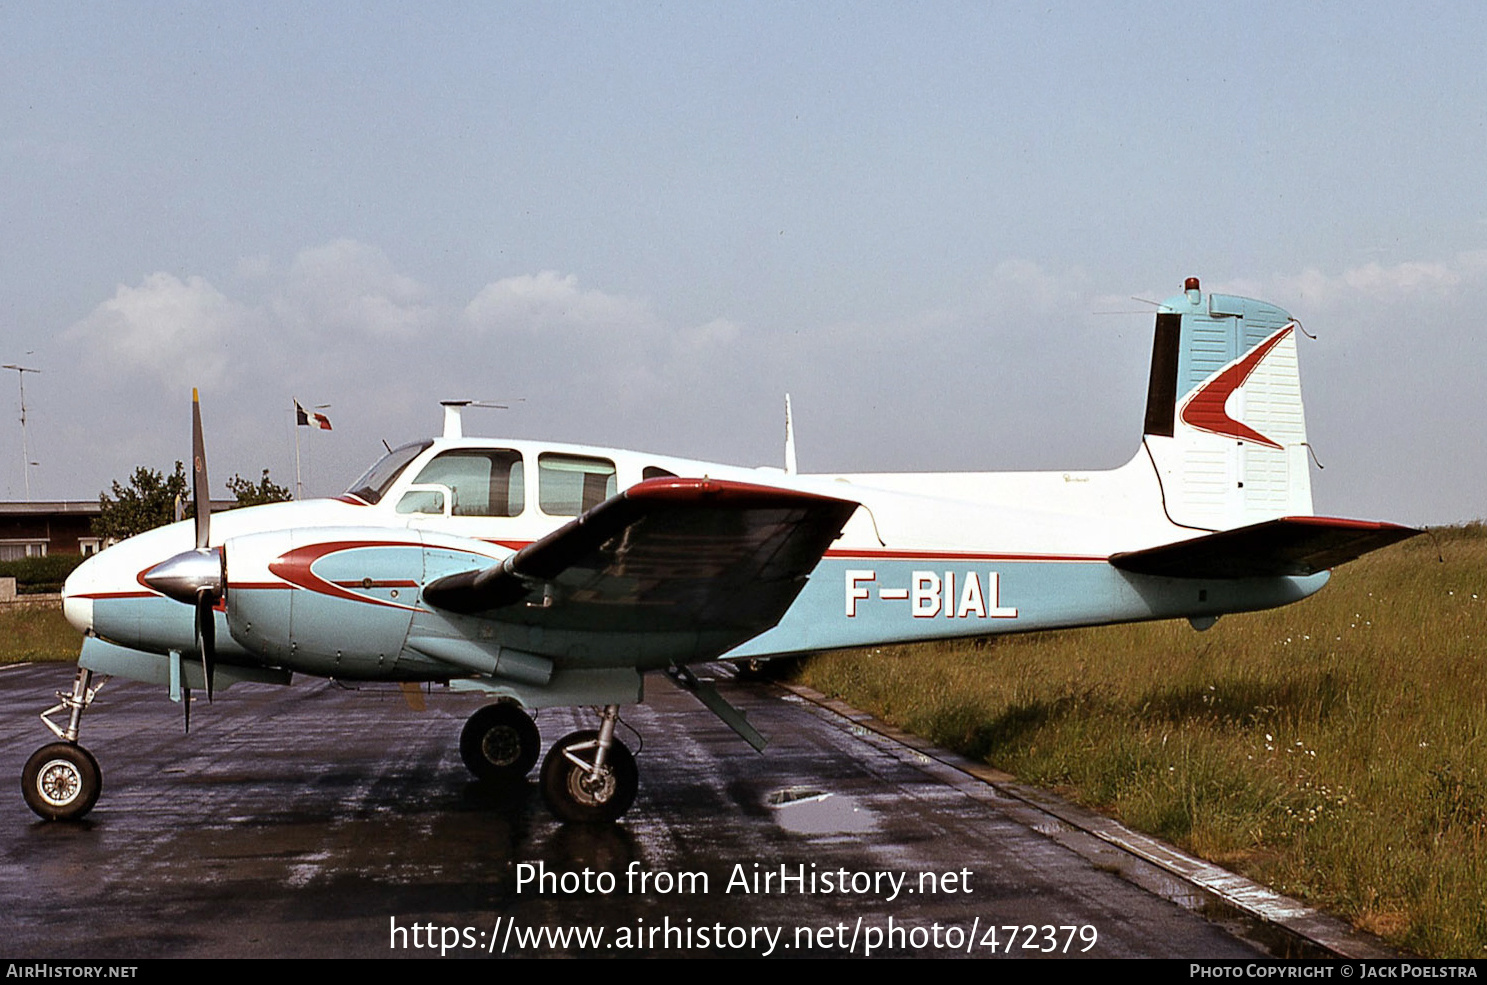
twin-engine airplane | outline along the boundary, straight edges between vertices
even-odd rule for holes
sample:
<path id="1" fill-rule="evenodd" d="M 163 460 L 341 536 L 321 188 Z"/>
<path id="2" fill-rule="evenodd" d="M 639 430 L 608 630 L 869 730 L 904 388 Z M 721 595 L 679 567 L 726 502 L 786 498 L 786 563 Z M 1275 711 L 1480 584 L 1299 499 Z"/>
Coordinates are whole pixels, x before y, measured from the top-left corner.
<path id="1" fill-rule="evenodd" d="M 549 749 L 540 784 L 551 810 L 568 821 L 612 821 L 630 808 L 639 782 L 634 758 L 614 734 L 621 706 L 642 701 L 646 671 L 666 671 L 758 749 L 765 742 L 734 707 L 687 669 L 701 660 L 766 658 L 865 645 L 1181 617 L 1204 629 L 1220 615 L 1293 603 L 1321 589 L 1332 567 L 1418 531 L 1397 525 L 1313 516 L 1293 318 L 1269 303 L 1202 292 L 1192 279 L 1158 310 L 1142 447 L 1125 467 L 1101 472 L 799 475 L 787 447 L 787 470 L 750 469 L 594 447 L 464 438 L 459 403 L 447 404 L 443 437 L 397 447 L 336 499 L 268 505 L 210 516 L 199 406 L 193 414 L 195 525 L 182 522 L 131 538 L 82 563 L 64 585 L 65 615 L 85 636 L 75 681 L 43 719 L 60 740 L 37 750 L 23 770 L 25 800 L 42 818 L 77 819 L 94 807 L 102 782 L 97 762 L 78 742 L 81 717 L 97 692 L 95 673 L 162 685 L 189 710 L 190 690 L 220 691 L 242 681 L 287 684 L 295 673 L 364 681 L 437 682 L 492 698 L 464 726 L 459 749 L 469 769 L 483 780 L 522 779 L 536 763 L 541 740 L 527 711 L 552 706 L 597 706 L 599 728 L 570 734 Z"/>

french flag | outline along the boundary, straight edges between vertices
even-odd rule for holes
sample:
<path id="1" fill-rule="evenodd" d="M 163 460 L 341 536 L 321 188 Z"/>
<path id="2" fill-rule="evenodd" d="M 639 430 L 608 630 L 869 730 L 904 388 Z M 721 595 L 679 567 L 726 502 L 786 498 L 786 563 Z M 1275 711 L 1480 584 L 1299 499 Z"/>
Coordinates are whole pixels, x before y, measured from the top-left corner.
<path id="1" fill-rule="evenodd" d="M 307 412 L 295 399 L 294 404 L 296 415 L 296 426 L 312 426 L 329 432 L 333 428 L 327 416 L 317 412 Z"/>

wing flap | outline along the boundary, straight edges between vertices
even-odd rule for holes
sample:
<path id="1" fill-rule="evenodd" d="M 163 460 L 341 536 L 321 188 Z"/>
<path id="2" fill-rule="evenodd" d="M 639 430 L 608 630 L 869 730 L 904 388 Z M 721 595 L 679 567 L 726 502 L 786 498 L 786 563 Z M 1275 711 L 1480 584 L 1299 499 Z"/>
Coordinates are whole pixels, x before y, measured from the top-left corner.
<path id="1" fill-rule="evenodd" d="M 1118 553 L 1110 557 L 1110 563 L 1123 570 L 1152 575 L 1191 578 L 1232 578 L 1312 575 L 1355 559 L 1366 553 L 1424 532 L 1418 529 L 1389 523 L 1324 517 L 1285 517 L 1140 551 Z"/>
<path id="2" fill-rule="evenodd" d="M 606 501 L 491 568 L 439 578 L 424 589 L 424 600 L 442 609 L 514 623 L 572 631 L 671 633 L 699 632 L 755 635 L 777 623 L 802 588 L 805 579 L 858 506 L 853 502 L 785 489 L 711 479 L 660 478 L 641 483 Z"/>

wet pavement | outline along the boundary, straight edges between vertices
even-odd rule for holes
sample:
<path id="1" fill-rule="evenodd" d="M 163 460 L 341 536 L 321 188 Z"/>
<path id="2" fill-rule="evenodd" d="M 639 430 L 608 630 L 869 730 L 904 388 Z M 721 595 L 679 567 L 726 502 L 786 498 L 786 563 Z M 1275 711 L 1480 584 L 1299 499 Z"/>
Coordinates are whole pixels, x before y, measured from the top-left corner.
<path id="1" fill-rule="evenodd" d="M 636 754 L 642 782 L 635 806 L 618 826 L 561 826 L 544 807 L 535 779 L 498 790 L 472 782 L 456 749 L 460 727 L 481 701 L 435 688 L 416 712 L 396 687 L 348 688 L 309 678 L 290 688 L 242 685 L 194 705 L 190 735 L 182 734 L 180 709 L 160 689 L 110 681 L 84 718 L 82 738 L 104 770 L 103 796 L 83 823 L 42 823 L 23 804 L 18 779 L 24 760 L 50 737 L 36 717 L 71 680 L 70 665 L 0 667 L 0 765 L 12 793 L 0 797 L 0 948 L 7 957 L 333 956 L 486 957 L 493 955 L 874 955 L 1067 956 L 1244 957 L 1264 953 L 1197 914 L 1131 882 L 1129 862 L 1073 852 L 1023 805 L 982 784 L 954 779 L 924 756 L 768 685 L 720 681 L 720 688 L 772 742 L 764 756 L 755 753 L 692 698 L 661 677 L 647 679 L 648 704 L 626 710 L 619 735 Z M 537 719 L 545 744 L 595 721 L 586 710 L 548 710 Z"/>

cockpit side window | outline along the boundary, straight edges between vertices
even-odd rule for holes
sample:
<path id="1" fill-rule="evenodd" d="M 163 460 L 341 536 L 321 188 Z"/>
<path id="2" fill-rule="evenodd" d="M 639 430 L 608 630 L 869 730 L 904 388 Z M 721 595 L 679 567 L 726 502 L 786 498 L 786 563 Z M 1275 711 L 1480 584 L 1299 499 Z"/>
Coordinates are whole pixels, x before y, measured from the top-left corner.
<path id="1" fill-rule="evenodd" d="M 539 456 L 539 505 L 545 514 L 557 516 L 577 516 L 616 494 L 616 469 L 613 461 L 603 458 L 548 453 Z"/>
<path id="2" fill-rule="evenodd" d="M 433 443 L 429 440 L 401 445 L 379 460 L 348 488 L 347 493 L 373 505 L 378 503 L 387 490 L 405 467 Z"/>
<path id="3" fill-rule="evenodd" d="M 415 482 L 444 485 L 451 490 L 453 499 L 451 512 L 453 516 L 508 517 L 519 515 L 524 509 L 525 496 L 523 459 L 519 451 L 508 449 L 461 449 L 442 453 L 422 469 Z"/>

